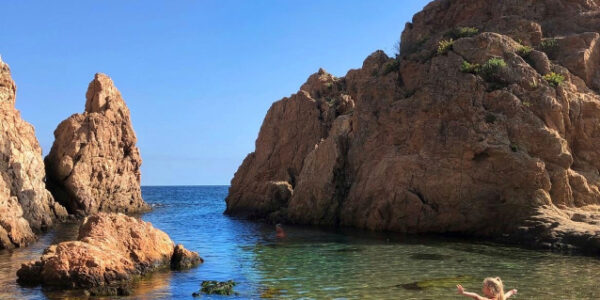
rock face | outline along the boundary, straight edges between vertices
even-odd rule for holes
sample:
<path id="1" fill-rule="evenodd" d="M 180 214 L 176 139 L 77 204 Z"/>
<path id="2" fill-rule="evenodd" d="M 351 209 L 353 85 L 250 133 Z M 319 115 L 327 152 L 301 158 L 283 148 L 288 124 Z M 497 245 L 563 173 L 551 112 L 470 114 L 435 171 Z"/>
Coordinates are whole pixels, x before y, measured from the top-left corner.
<path id="1" fill-rule="evenodd" d="M 93 294 L 115 295 L 120 294 L 126 294 L 130 291 L 132 280 L 151 271 L 170 266 L 173 260 L 183 261 L 201 260 L 197 253 L 186 250 L 181 245 L 177 245 L 177 252 L 173 242 L 166 233 L 155 228 L 149 223 L 118 213 L 99 213 L 86 218 L 80 228 L 77 241 L 64 242 L 48 247 L 39 261 L 33 261 L 22 265 L 17 274 L 20 284 L 35 285 L 39 284 L 50 287 L 68 289 L 87 289 Z"/>
<path id="2" fill-rule="evenodd" d="M 35 135 L 33 126 L 21 119 L 19 112 L 15 109 L 16 87 L 12 79 L 8 65 L 0 60 L 0 249 L 24 246 L 35 239 L 34 232 L 42 231 L 52 226 L 56 219 L 64 218 L 67 214 L 65 208 L 55 202 L 52 196 L 46 189 L 44 181 L 45 174 L 41 149 Z"/>
<path id="3" fill-rule="evenodd" d="M 184 246 L 180 244 L 175 246 L 171 261 L 171 268 L 176 270 L 180 270 L 189 269 L 203 263 L 203 259 L 195 252 L 190 251 L 184 248 Z"/>
<path id="4" fill-rule="evenodd" d="M 54 133 L 55 141 L 49 154 L 45 160 L 48 177 L 47 181 L 48 187 L 58 201 L 66 207 L 69 212 L 78 215 L 87 215 L 101 211 L 116 212 L 132 212 L 149 209 L 141 197 L 140 180 L 141 158 L 136 144 L 137 140 L 131 124 L 129 111 L 123 99 L 110 78 L 103 74 L 96 74 L 87 91 L 85 110 L 84 114 L 75 114 L 60 123 Z"/>
<path id="5" fill-rule="evenodd" d="M 274 103 L 263 122 L 256 144 L 256 150 L 247 157 L 234 176 L 226 202 L 228 214 L 296 223 L 354 227 L 412 233 L 455 233 L 496 239 L 539 247 L 574 247 L 600 254 L 600 43 L 600 2 L 587 0 L 527 0 L 523 1 L 439 0 L 431 3 L 408 23 L 402 35 L 400 54 L 392 59 L 379 50 L 367 58 L 361 69 L 349 71 L 345 78 L 336 78 L 321 70 L 310 77 L 297 94 Z M 444 49 L 437 49 L 441 40 L 454 41 Z"/>

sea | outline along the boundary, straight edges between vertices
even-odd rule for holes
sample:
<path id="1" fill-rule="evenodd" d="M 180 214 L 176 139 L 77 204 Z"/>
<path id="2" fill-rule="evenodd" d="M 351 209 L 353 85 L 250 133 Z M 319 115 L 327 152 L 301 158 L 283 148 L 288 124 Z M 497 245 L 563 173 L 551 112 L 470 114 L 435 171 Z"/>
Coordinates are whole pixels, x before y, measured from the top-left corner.
<path id="1" fill-rule="evenodd" d="M 76 239 L 78 224 L 60 224 L 32 245 L 22 249 L 0 251 L 0 299 L 194 299 L 192 294 L 199 291 L 202 280 L 235 281 L 234 296 L 204 295 L 196 299 L 466 299 L 456 293 L 456 284 L 462 284 L 467 291 L 481 292 L 482 282 L 486 276 L 502 277 L 506 291 L 513 288 L 519 290 L 514 299 L 600 299 L 600 258 L 533 250 L 487 242 L 439 236 L 408 236 L 395 233 L 378 233 L 348 229 L 339 229 L 283 225 L 287 236 L 282 239 L 276 238 L 274 225 L 231 217 L 224 214 L 228 186 L 146 186 L 142 188 L 143 199 L 153 206 L 152 211 L 139 216 L 165 232 L 175 241 L 200 254 L 204 261 L 199 267 L 185 271 L 160 271 L 147 276 L 137 282 L 132 295 L 123 297 L 90 297 L 78 292 L 59 292 L 36 287 L 21 287 L 16 282 L 16 272 L 23 262 L 39 258 L 45 248 L 54 243 Z"/>

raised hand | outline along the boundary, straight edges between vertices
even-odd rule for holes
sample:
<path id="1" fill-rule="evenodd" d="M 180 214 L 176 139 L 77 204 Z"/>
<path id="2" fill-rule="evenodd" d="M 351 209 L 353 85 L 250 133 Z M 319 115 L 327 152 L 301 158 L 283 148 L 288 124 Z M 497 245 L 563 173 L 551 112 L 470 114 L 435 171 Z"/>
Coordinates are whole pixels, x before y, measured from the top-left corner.
<path id="1" fill-rule="evenodd" d="M 462 295 L 463 293 L 464 295 L 464 287 L 463 289 L 462 285 L 458 284 L 457 287 L 457 293 Z M 515 292 L 516 294 L 516 291 Z"/>

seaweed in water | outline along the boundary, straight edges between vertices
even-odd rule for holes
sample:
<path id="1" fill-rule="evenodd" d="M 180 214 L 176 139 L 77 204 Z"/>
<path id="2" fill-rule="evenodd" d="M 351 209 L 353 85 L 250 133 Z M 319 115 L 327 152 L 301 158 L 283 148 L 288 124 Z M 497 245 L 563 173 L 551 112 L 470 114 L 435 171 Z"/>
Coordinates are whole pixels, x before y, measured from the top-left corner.
<path id="1" fill-rule="evenodd" d="M 203 281 L 201 284 L 201 288 L 200 292 L 195 292 L 191 295 L 195 297 L 202 295 L 200 294 L 202 293 L 210 295 L 212 294 L 221 295 L 233 295 L 238 294 L 233 291 L 233 287 L 237 284 L 232 280 L 224 282 L 214 281 L 210 281 Z"/>

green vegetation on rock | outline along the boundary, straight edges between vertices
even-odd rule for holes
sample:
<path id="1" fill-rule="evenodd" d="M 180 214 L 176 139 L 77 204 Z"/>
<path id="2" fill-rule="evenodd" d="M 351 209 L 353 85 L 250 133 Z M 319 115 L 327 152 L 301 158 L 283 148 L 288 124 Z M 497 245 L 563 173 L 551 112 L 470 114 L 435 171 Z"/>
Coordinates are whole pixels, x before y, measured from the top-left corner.
<path id="1" fill-rule="evenodd" d="M 558 47 L 558 41 L 554 38 L 548 38 L 550 39 L 545 39 L 541 41 L 540 46 L 540 48 L 544 51 L 552 50 L 553 49 L 557 47 Z"/>
<path id="2" fill-rule="evenodd" d="M 457 38 L 470 37 L 475 35 L 479 33 L 479 29 L 478 29 L 474 27 L 459 27 L 455 29 L 454 28 L 453 33 L 454 37 Z"/>
<path id="3" fill-rule="evenodd" d="M 533 48 L 529 46 L 523 45 L 517 49 L 517 54 L 524 58 L 528 56 L 533 50 Z"/>
<path id="4" fill-rule="evenodd" d="M 460 68 L 461 72 L 467 73 L 476 74 L 480 71 L 480 67 L 482 67 L 478 64 L 472 64 L 467 61 L 463 61 L 463 62 Z"/>
<path id="5" fill-rule="evenodd" d="M 386 75 L 392 72 L 398 71 L 400 67 L 400 60 L 398 59 L 393 59 L 393 60 L 388 62 L 384 64 L 383 69 L 383 75 Z"/>
<path id="6" fill-rule="evenodd" d="M 503 59 L 494 57 L 494 58 L 489 59 L 486 63 L 482 65 L 480 70 L 483 75 L 487 77 L 490 77 L 494 75 L 501 69 L 506 67 L 507 65 Z"/>
<path id="7" fill-rule="evenodd" d="M 482 65 L 469 63 L 469 62 L 464 60 L 460 68 L 461 72 L 481 75 L 483 77 L 487 80 L 494 80 L 498 72 L 503 68 L 508 66 L 502 58 L 492 58 Z"/>
<path id="8" fill-rule="evenodd" d="M 563 75 L 555 73 L 554 71 L 543 76 L 543 79 L 547 81 L 551 86 L 555 87 L 559 86 L 563 81 L 564 83 L 565 78 Z"/>
<path id="9" fill-rule="evenodd" d="M 439 55 L 446 54 L 450 49 L 451 51 L 454 41 L 453 39 L 449 39 L 447 40 L 443 40 L 439 41 L 438 45 L 437 54 Z"/>
<path id="10" fill-rule="evenodd" d="M 210 281 L 203 281 L 201 284 L 201 288 L 200 292 L 209 295 L 234 295 L 233 287 L 237 284 L 231 280 L 225 282 L 215 281 Z M 192 294 L 195 297 L 200 296 L 200 293 L 197 292 Z"/>

